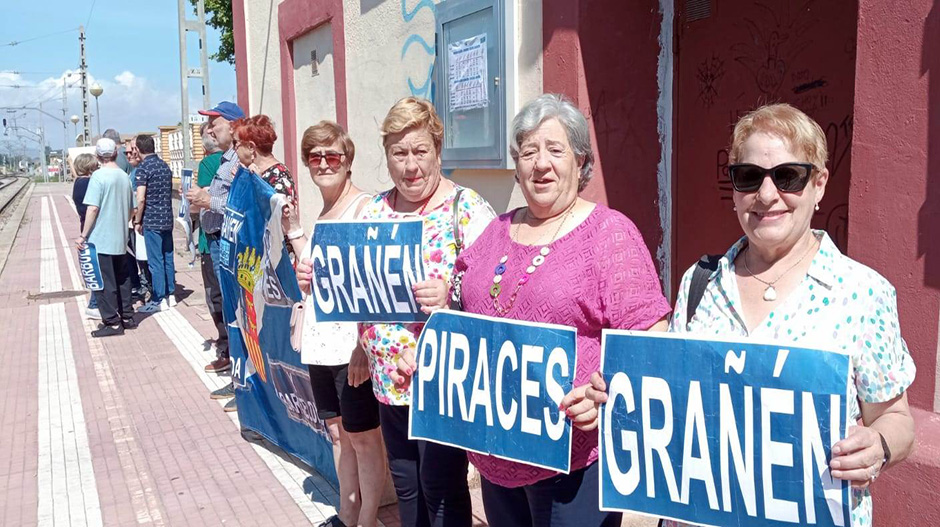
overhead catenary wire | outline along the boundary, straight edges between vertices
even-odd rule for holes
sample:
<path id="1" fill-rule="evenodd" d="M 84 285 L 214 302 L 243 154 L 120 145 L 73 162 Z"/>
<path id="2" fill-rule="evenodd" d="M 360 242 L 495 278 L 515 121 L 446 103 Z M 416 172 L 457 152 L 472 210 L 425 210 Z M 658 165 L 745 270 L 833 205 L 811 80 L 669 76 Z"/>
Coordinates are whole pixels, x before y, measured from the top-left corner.
<path id="1" fill-rule="evenodd" d="M 77 31 L 80 29 L 77 27 L 60 31 L 37 36 L 21 40 L 15 40 L 5 44 L 0 45 L 0 47 L 14 47 L 24 43 L 30 42 L 59 35 Z"/>

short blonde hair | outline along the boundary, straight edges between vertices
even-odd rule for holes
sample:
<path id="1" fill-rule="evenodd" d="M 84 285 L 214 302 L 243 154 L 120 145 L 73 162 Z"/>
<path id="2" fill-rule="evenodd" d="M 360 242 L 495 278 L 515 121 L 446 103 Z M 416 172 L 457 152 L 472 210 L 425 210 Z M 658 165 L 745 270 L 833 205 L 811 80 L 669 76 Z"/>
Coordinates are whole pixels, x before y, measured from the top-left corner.
<path id="1" fill-rule="evenodd" d="M 88 176 L 99 167 L 98 161 L 94 155 L 88 153 L 84 153 L 77 156 L 73 163 L 77 176 Z"/>
<path id="2" fill-rule="evenodd" d="M 388 137 L 393 134 L 399 133 L 412 128 L 424 128 L 432 137 L 436 151 L 440 155 L 444 133 L 444 127 L 431 102 L 425 99 L 414 97 L 407 97 L 396 102 L 389 111 L 381 127 L 381 133 L 383 140 L 383 148 L 388 149 Z"/>
<path id="3" fill-rule="evenodd" d="M 324 120 L 316 124 L 307 128 L 302 136 L 301 149 L 302 161 L 306 166 L 308 156 L 313 149 L 319 146 L 326 147 L 338 141 L 342 146 L 346 164 L 351 175 L 351 166 L 355 157 L 355 146 L 351 138 L 346 131 L 338 124 L 332 121 Z"/>
<path id="4" fill-rule="evenodd" d="M 818 171 L 824 170 L 828 159 L 827 142 L 825 133 L 818 123 L 800 110 L 788 104 L 780 103 L 759 107 L 740 118 L 733 130 L 729 155 L 729 163 L 735 163 L 739 161 L 743 144 L 753 134 L 760 132 L 778 136 L 786 142 L 793 153 L 805 157 L 803 161 L 812 163 Z"/>

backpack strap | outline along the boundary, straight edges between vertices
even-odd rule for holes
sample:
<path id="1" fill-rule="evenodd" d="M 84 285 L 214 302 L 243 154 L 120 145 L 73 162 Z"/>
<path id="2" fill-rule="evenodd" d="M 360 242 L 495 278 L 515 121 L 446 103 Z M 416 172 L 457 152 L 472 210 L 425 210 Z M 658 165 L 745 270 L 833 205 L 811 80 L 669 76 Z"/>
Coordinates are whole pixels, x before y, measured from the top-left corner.
<path id="1" fill-rule="evenodd" d="M 463 240 L 460 231 L 459 203 L 461 195 L 465 189 L 461 187 L 457 189 L 453 204 L 453 229 L 456 255 L 458 257 L 463 247 Z"/>
<path id="2" fill-rule="evenodd" d="M 720 259 L 723 255 L 703 255 L 697 263 L 693 273 L 689 290 L 687 305 L 687 314 L 686 325 L 691 320 L 697 309 L 703 297 L 710 276 L 718 267 Z"/>

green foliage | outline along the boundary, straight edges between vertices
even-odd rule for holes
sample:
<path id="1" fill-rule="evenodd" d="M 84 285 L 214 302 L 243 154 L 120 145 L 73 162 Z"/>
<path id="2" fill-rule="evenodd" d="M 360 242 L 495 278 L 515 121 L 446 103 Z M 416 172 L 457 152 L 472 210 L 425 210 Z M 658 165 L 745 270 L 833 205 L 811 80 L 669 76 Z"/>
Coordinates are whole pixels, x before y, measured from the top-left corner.
<path id="1" fill-rule="evenodd" d="M 233 28 L 232 0 L 204 0 L 204 6 L 206 14 L 206 21 L 207 25 L 220 31 L 220 45 L 218 50 L 214 53 L 210 55 L 210 58 L 219 62 L 227 62 L 230 64 L 235 64 L 235 54 Z M 193 6 L 196 6 L 197 0 L 190 0 Z"/>

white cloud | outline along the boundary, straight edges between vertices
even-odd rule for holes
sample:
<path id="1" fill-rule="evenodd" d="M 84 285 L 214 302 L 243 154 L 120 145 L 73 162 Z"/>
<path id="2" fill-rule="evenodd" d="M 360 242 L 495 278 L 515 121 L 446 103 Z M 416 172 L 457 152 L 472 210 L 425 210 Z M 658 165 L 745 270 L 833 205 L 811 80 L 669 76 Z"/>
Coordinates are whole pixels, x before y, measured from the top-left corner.
<path id="1" fill-rule="evenodd" d="M 101 113 L 100 120 L 102 129 L 113 128 L 124 134 L 143 132 L 157 132 L 160 125 L 174 125 L 181 120 L 180 95 L 178 91 L 168 91 L 157 88 L 145 77 L 139 76 L 130 71 L 124 71 L 110 79 L 89 77 L 88 86 L 98 82 L 104 90 L 98 101 Z M 35 106 L 43 100 L 43 110 L 62 119 L 62 84 L 67 81 L 70 87 L 67 92 L 68 107 L 65 117 L 69 142 L 74 139 L 73 126 L 67 119 L 73 114 L 81 116 L 81 100 L 80 79 L 78 72 L 66 71 L 56 77 L 51 77 L 35 82 L 11 72 L 0 72 L 0 106 L 6 107 Z M 43 117 L 48 144 L 55 149 L 60 148 L 64 140 L 62 124 L 48 117 Z M 35 129 L 39 124 L 39 113 L 34 111 L 19 111 L 12 113 L 2 111 L 3 115 L 9 119 L 16 118 L 18 125 Z M 89 113 L 93 115 L 90 122 L 93 135 L 98 134 L 95 101 L 89 93 Z M 190 97 L 190 110 L 193 114 L 201 106 L 201 97 Z M 197 83 L 193 83 L 190 93 L 199 92 Z M 29 88 L 14 88 L 10 85 L 25 86 Z M 81 133 L 81 120 L 77 132 Z"/>

